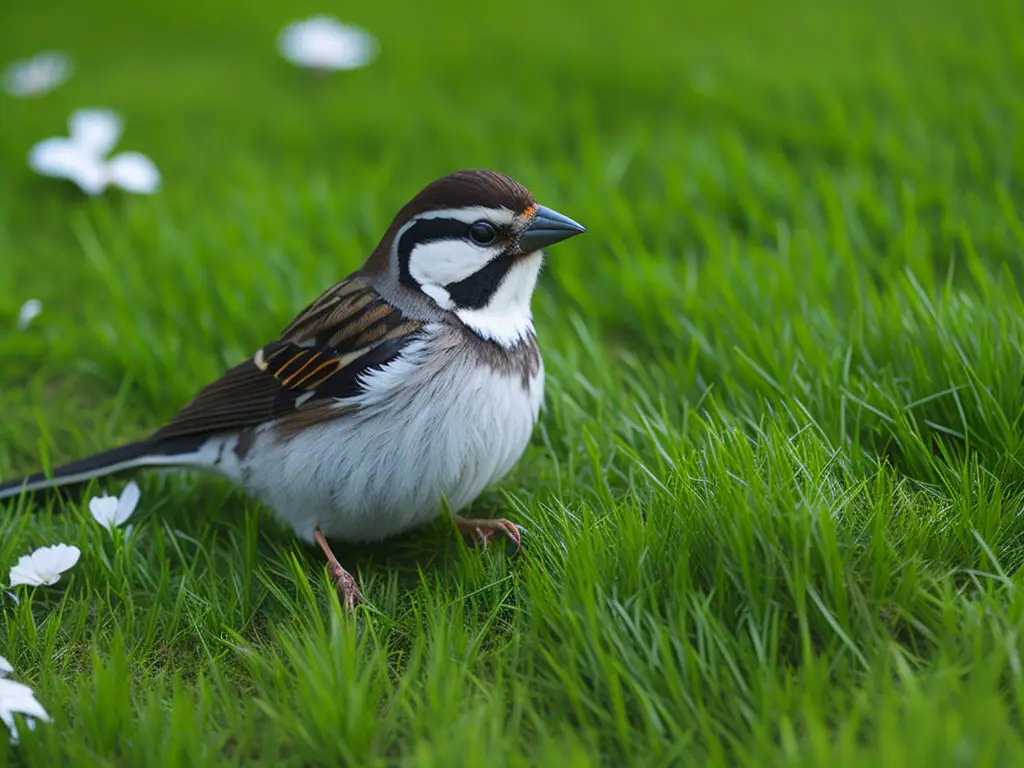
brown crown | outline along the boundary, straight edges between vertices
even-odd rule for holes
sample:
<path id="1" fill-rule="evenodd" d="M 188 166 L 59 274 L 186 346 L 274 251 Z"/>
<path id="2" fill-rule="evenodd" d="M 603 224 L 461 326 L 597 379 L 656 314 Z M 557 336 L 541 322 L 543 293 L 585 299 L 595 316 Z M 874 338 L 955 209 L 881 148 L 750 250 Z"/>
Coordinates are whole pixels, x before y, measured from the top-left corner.
<path id="1" fill-rule="evenodd" d="M 403 222 L 414 216 L 428 211 L 477 206 L 492 208 L 507 208 L 518 213 L 525 211 L 535 203 L 533 196 L 527 188 L 508 176 L 494 171 L 482 169 L 472 169 L 453 172 L 434 181 L 421 190 L 395 217 L 395 222 Z"/>

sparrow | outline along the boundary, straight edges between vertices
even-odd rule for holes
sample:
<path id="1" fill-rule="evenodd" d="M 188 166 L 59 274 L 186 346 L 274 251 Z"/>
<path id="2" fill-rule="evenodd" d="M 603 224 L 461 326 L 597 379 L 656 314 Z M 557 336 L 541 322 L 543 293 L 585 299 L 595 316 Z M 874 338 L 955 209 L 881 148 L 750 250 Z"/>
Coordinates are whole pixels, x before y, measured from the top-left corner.
<path id="1" fill-rule="evenodd" d="M 431 182 L 399 211 L 365 264 L 302 310 L 277 338 L 203 389 L 171 421 L 145 439 L 0 485 L 0 499 L 49 488 L 78 484 L 112 473 L 144 467 L 168 467 L 210 472 L 230 480 L 264 505 L 305 544 L 320 546 L 342 603 L 351 610 L 362 598 L 357 582 L 333 554 L 328 539 L 357 543 L 382 540 L 420 526 L 450 508 L 459 530 L 471 541 L 485 542 L 495 535 L 507 535 L 519 550 L 521 534 L 508 520 L 465 519 L 455 514 L 510 470 L 525 451 L 543 400 L 544 369 L 532 319 L 531 300 L 547 247 L 587 231 L 575 221 L 540 204 L 524 185 L 496 171 L 460 170 Z"/>

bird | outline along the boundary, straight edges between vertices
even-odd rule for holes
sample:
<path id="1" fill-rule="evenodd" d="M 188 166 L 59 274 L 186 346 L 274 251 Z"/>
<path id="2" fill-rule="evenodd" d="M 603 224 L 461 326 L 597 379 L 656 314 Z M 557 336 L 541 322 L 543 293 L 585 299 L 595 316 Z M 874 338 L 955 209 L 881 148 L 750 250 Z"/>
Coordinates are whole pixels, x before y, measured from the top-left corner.
<path id="1" fill-rule="evenodd" d="M 431 182 L 401 208 L 364 264 L 303 309 L 278 337 L 202 389 L 170 421 L 143 439 L 0 485 L 0 500 L 140 468 L 164 467 L 211 473 L 227 479 L 264 505 L 307 546 L 319 545 L 341 602 L 349 610 L 364 600 L 359 586 L 333 553 L 329 540 L 354 543 L 378 541 L 412 530 L 450 510 L 459 530 L 471 544 L 504 535 L 520 550 L 520 530 L 507 519 L 466 519 L 456 514 L 508 473 L 524 453 L 539 415 L 544 393 L 544 367 L 532 317 L 531 301 L 548 247 L 587 231 L 579 223 L 537 202 L 527 187 L 509 176 L 486 168 L 454 171 Z"/>

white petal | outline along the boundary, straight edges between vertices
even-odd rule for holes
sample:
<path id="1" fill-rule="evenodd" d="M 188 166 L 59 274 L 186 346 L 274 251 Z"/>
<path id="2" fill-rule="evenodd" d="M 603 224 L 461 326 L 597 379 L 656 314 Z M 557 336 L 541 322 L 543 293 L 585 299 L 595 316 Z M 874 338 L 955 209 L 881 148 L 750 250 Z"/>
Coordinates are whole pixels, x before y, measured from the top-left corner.
<path id="1" fill-rule="evenodd" d="M 101 158 L 90 158 L 83 162 L 76 175 L 69 178 L 75 183 L 87 194 L 95 196 L 104 191 L 109 183 L 109 179 L 105 167 Z"/>
<path id="2" fill-rule="evenodd" d="M 32 169 L 43 175 L 71 180 L 88 194 L 95 195 L 104 190 L 107 184 L 107 177 L 102 158 L 72 141 L 64 138 L 50 138 L 42 141 L 33 146 L 29 154 L 29 164 Z"/>
<path id="3" fill-rule="evenodd" d="M 377 47 L 375 38 L 363 29 L 342 23 L 331 17 L 321 15 L 287 25 L 278 36 L 278 49 L 283 57 L 300 66 L 321 69 L 343 70 L 357 68 L 370 62 L 376 54 Z"/>
<path id="4" fill-rule="evenodd" d="M 65 81 L 71 73 L 70 60 L 66 55 L 59 52 L 43 52 L 30 59 L 15 61 L 4 70 L 4 87 L 10 95 L 19 96 L 41 95 L 48 92 Z"/>
<path id="5" fill-rule="evenodd" d="M 18 712 L 28 717 L 46 722 L 50 721 L 50 717 L 45 709 L 32 694 L 29 698 L 20 700 L 15 703 L 17 708 L 12 708 L 8 711 Z M 30 722 L 29 725 L 30 730 L 34 729 L 34 723 Z"/>
<path id="6" fill-rule="evenodd" d="M 121 134 L 123 126 L 120 116 L 112 110 L 106 109 L 91 108 L 78 110 L 71 115 L 69 122 L 70 139 L 82 149 L 94 155 L 104 156 L 110 152 L 116 144 Z"/>
<path id="7" fill-rule="evenodd" d="M 0 679 L 0 711 L 8 713 L 19 713 L 27 716 L 49 722 L 49 715 L 36 698 L 31 688 L 21 683 L 7 679 Z"/>
<path id="8" fill-rule="evenodd" d="M 73 142 L 65 138 L 56 137 L 43 140 L 37 143 L 30 149 L 28 161 L 31 168 L 42 175 L 67 178 L 79 168 L 83 162 L 83 156 L 80 148 Z"/>
<path id="9" fill-rule="evenodd" d="M 4 677 L 9 674 L 13 673 L 13 666 L 9 663 L 7 659 L 0 655 L 0 678 Z"/>
<path id="10" fill-rule="evenodd" d="M 8 679 L 0 680 L 0 706 L 9 711 L 21 711 L 13 708 L 17 703 L 27 698 L 32 698 L 34 695 L 30 687 L 22 683 Z"/>
<path id="11" fill-rule="evenodd" d="M 8 584 L 11 586 L 26 585 L 31 586 L 38 586 L 43 583 L 31 562 L 31 556 L 24 556 L 19 559 L 18 564 L 12 567 L 9 572 Z"/>
<path id="12" fill-rule="evenodd" d="M 79 561 L 81 553 L 79 548 L 72 545 L 59 544 L 51 546 L 38 548 L 32 555 L 33 560 L 40 574 L 48 572 L 58 576 L 73 567 Z"/>
<path id="13" fill-rule="evenodd" d="M 136 152 L 123 152 L 112 158 L 107 165 L 106 170 L 109 182 L 127 191 L 143 194 L 152 194 L 159 189 L 161 179 L 158 169 L 148 157 Z"/>
<path id="14" fill-rule="evenodd" d="M 6 725 L 11 734 L 10 739 L 12 743 L 17 743 L 18 735 L 13 714 L 18 713 L 27 717 L 26 724 L 30 730 L 34 729 L 36 719 L 48 722 L 50 717 L 42 705 L 38 702 L 32 689 L 21 683 L 0 677 L 0 721 Z"/>
<path id="15" fill-rule="evenodd" d="M 27 329 L 28 325 L 42 312 L 42 303 L 37 299 L 30 299 L 23 304 L 19 311 L 17 324 L 19 331 L 23 331 Z"/>
<path id="16" fill-rule="evenodd" d="M 118 510 L 118 499 L 108 495 L 104 495 L 100 497 L 93 497 L 89 503 L 89 509 L 92 516 L 96 522 L 105 527 L 115 524 Z"/>
<path id="17" fill-rule="evenodd" d="M 63 544 L 39 548 L 30 555 L 22 556 L 15 567 L 10 568 L 9 585 L 24 584 L 34 586 L 55 584 L 60 578 L 60 574 L 74 566 L 79 560 L 81 553 L 77 547 Z"/>
<path id="18" fill-rule="evenodd" d="M 117 505 L 116 514 L 114 519 L 115 525 L 120 525 L 126 521 L 133 513 L 140 499 L 141 493 L 138 484 L 133 481 L 127 484 L 121 495 Z"/>

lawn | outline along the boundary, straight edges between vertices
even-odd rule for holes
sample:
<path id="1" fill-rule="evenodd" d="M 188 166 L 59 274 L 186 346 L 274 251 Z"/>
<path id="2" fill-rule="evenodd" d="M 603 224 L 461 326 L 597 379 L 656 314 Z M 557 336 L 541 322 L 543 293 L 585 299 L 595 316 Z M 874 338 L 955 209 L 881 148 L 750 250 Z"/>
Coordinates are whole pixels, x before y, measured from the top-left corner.
<path id="1" fill-rule="evenodd" d="M 447 521 L 379 546 L 340 550 L 370 601 L 351 618 L 339 608 L 321 559 L 236 490 L 206 477 L 146 472 L 132 533 L 109 535 L 89 517 L 88 497 L 122 490 L 126 476 L 98 481 L 68 503 L 44 497 L 0 503 L 0 585 L 19 555 L 58 541 L 80 546 L 83 559 L 54 586 L 0 593 L 0 650 L 54 718 L 11 747 L 0 737 L 0 763 L 44 766 L 871 765 L 1024 765 L 1024 472 L 1023 188 L 1024 12 L 1011 0 L 950 4 L 878 0 L 598 3 L 558 0 L 530 7 L 462 2 L 329 4 L 53 1 L 4 4 L 0 26 L 3 62 L 54 47 L 74 54 L 72 80 L 42 99 L 0 99 L 0 480 L 143 436 L 169 418 L 199 387 L 276 335 L 297 311 L 364 260 L 397 208 L 429 180 L 458 167 L 491 166 L 521 179 L 541 201 L 587 225 L 589 234 L 553 249 L 533 306 L 549 377 L 545 409 L 527 454 L 504 483 L 475 502 L 473 515 L 508 517 L 525 527 L 523 556 L 467 549 Z M 85 197 L 68 184 L 32 175 L 24 160 L 34 141 L 64 133 L 67 115 L 82 106 L 111 106 L 127 120 L 120 148 L 146 152 L 164 174 L 159 195 Z M 374 32 L 381 54 L 368 68 L 321 78 L 285 64 L 273 45 L 287 20 L 325 10 Z M 14 330 L 19 306 L 38 297 L 45 310 L 24 333 Z"/>

